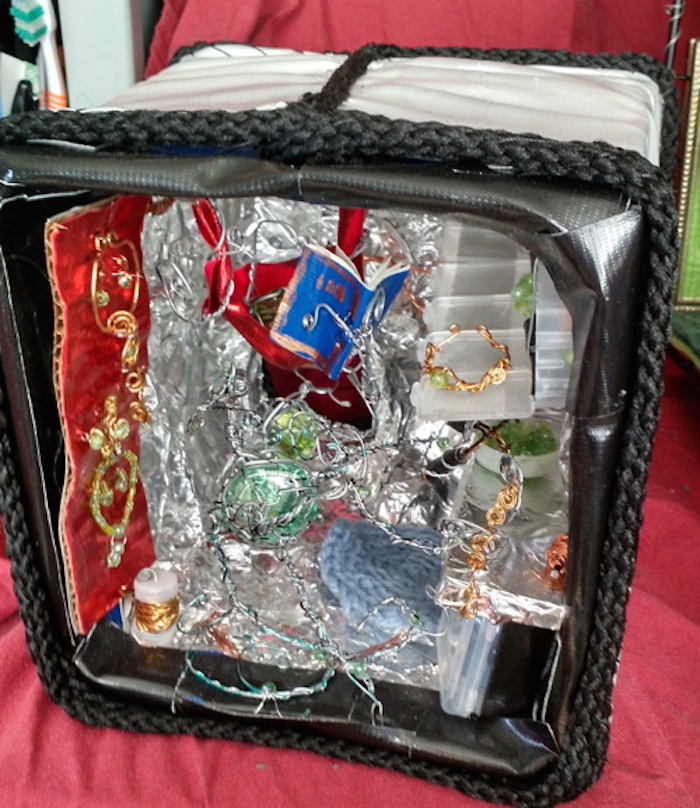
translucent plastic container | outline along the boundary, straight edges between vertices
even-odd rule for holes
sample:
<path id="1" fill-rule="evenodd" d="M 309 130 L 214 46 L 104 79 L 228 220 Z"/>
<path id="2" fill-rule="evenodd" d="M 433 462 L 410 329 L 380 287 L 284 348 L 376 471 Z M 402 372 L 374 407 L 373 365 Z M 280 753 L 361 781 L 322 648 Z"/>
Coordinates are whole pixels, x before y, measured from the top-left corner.
<path id="1" fill-rule="evenodd" d="M 536 407 L 541 408 L 561 408 L 565 406 L 571 374 L 573 354 L 572 318 L 557 292 L 545 266 L 537 261 L 535 268 L 535 378 L 534 384 Z"/>
<path id="2" fill-rule="evenodd" d="M 431 279 L 434 297 L 464 297 L 509 294 L 519 278 L 531 270 L 531 259 L 529 253 L 510 238 L 490 230 L 462 225 L 456 222 L 450 222 L 445 225 L 440 242 L 440 253 L 443 263 L 434 269 Z"/>
<path id="3" fill-rule="evenodd" d="M 446 713 L 462 718 L 504 716 L 531 717 L 537 713 L 546 698 L 545 692 L 546 682 L 555 663 L 553 653 L 557 643 L 556 632 L 512 622 L 494 623 L 484 617 L 465 619 L 455 610 L 449 609 L 443 614 L 438 630 L 437 645 L 438 671 L 441 709 Z"/>
<path id="4" fill-rule="evenodd" d="M 475 296 L 461 297 L 457 296 L 437 297 L 427 303 L 423 315 L 426 325 L 430 331 L 447 331 L 452 324 L 457 324 L 464 330 L 472 330 L 483 323 L 491 330 L 498 329 L 522 329 L 523 317 L 514 307 L 509 293 L 489 296 Z"/>
<path id="5" fill-rule="evenodd" d="M 437 637 L 438 667 L 441 707 L 445 713 L 465 718 L 480 715 L 490 682 L 503 625 L 495 624 L 484 618 L 465 619 L 455 612 L 446 612 L 442 619 Z"/>

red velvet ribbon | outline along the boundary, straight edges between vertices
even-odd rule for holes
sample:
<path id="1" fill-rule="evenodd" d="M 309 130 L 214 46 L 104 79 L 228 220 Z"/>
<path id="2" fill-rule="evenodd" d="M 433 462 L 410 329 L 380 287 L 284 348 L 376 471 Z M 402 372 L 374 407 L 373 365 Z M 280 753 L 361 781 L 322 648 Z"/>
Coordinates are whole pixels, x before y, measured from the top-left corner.
<path id="1" fill-rule="evenodd" d="M 138 456 L 140 449 L 139 430 L 130 417 L 128 406 L 134 399 L 125 388 L 122 363 L 123 339 L 100 330 L 92 303 L 92 280 L 96 235 L 112 233 L 131 244 L 140 264 L 141 224 L 151 199 L 143 196 L 125 196 L 70 212 L 48 229 L 47 238 L 50 245 L 50 268 L 62 317 L 62 335 L 58 357 L 58 400 L 63 421 L 68 474 L 61 510 L 62 556 L 78 632 L 84 633 L 119 601 L 123 590 L 131 589 L 135 575 L 155 559 L 149 524 L 146 498 L 140 480 L 137 485 L 132 513 L 127 531 L 127 545 L 120 566 L 108 569 L 106 561 L 110 546 L 110 538 L 99 529 L 90 511 L 90 493 L 100 454 L 92 449 L 86 439 L 92 428 L 100 426 L 105 397 L 116 394 L 118 401 L 118 416 L 127 420 L 133 428 L 121 445 Z M 150 323 L 148 291 L 143 281 L 133 313 L 138 323 L 139 365 L 148 366 L 147 343 Z M 107 271 L 105 280 L 111 299 L 102 316 L 123 308 L 131 310 L 127 299 L 134 295 L 121 289 Z M 111 506 L 104 506 L 103 511 L 110 524 L 117 521 L 124 508 L 124 495 L 119 495 Z M 114 250 L 106 250 L 104 260 L 108 262 Z"/>
<path id="2" fill-rule="evenodd" d="M 215 313 L 226 303 L 222 316 L 268 361 L 280 367 L 292 370 L 308 365 L 308 359 L 296 355 L 273 342 L 269 336 L 269 329 L 252 315 L 245 300 L 245 296 L 250 284 L 250 264 L 234 269 L 231 264 L 229 248 L 224 231 L 215 209 L 208 199 L 200 199 L 193 206 L 194 215 L 203 238 L 215 252 L 214 256 L 206 262 L 204 270 L 209 292 L 203 308 L 206 315 Z M 267 264 L 264 272 L 256 272 L 252 295 L 259 295 L 286 286 L 293 274 L 296 262 L 286 262 L 279 264 Z"/>
<path id="3" fill-rule="evenodd" d="M 290 395 L 298 389 L 302 381 L 300 374 L 316 388 L 333 390 L 335 397 L 347 403 L 347 407 L 340 405 L 326 394 L 310 394 L 307 399 L 310 406 L 318 412 L 334 420 L 349 421 L 367 417 L 368 411 L 361 396 L 345 375 L 338 381 L 332 381 L 310 363 L 309 359 L 295 354 L 271 340 L 269 328 L 261 323 L 250 311 L 245 299 L 251 282 L 251 264 L 233 269 L 230 258 L 230 250 L 222 224 L 214 207 L 208 199 L 200 199 L 193 206 L 195 219 L 204 240 L 215 252 L 204 268 L 209 293 L 203 307 L 204 314 L 212 314 L 223 308 L 222 314 L 264 359 L 275 391 L 280 396 Z M 250 296 L 259 296 L 287 286 L 293 276 L 297 263 L 297 259 L 281 263 L 257 264 Z M 338 246 L 346 255 L 353 256 L 363 236 L 366 213 L 363 209 L 341 208 L 339 213 Z M 352 258 L 361 277 L 363 273 L 363 258 L 361 254 Z"/>

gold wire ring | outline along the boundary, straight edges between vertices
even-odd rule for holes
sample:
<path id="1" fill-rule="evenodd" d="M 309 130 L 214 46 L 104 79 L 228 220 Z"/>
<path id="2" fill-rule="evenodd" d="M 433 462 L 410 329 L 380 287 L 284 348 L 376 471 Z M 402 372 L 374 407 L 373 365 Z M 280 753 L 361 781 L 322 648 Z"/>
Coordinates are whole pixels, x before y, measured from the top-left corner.
<path id="1" fill-rule="evenodd" d="M 459 378 L 455 372 L 448 366 L 435 365 L 435 357 L 437 353 L 441 352 L 444 346 L 455 338 L 461 333 L 460 325 L 454 324 L 449 327 L 450 336 L 436 345 L 430 342 L 426 347 L 426 355 L 422 370 L 422 375 L 428 375 L 431 386 L 441 390 L 480 393 L 490 385 L 498 385 L 505 381 L 507 373 L 512 367 L 510 352 L 507 346 L 496 341 L 487 327 L 481 324 L 474 330 L 493 347 L 502 352 L 504 356 L 496 361 L 483 375 L 477 382 L 467 382 Z"/>

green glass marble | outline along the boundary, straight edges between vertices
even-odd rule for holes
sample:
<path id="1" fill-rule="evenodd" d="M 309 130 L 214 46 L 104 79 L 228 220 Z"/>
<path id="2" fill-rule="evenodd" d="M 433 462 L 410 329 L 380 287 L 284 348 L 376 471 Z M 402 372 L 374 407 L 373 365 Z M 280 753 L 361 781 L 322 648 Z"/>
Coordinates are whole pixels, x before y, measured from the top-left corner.
<path id="1" fill-rule="evenodd" d="M 320 432 L 319 422 L 313 413 L 297 405 L 292 405 L 281 410 L 272 420 L 268 428 L 268 438 L 275 448 L 287 457 L 294 459 L 309 459 L 316 453 L 318 436 Z"/>
<path id="2" fill-rule="evenodd" d="M 316 486 L 312 477 L 305 467 L 293 461 L 280 460 L 250 463 L 230 479 L 223 492 L 221 515 L 224 523 L 233 532 L 252 544 L 277 545 L 283 536 L 299 535 L 317 515 Z"/>
<path id="3" fill-rule="evenodd" d="M 528 273 L 520 278 L 511 291 L 511 299 L 515 308 L 527 319 L 532 316 L 534 305 L 533 273 Z"/>
<path id="4" fill-rule="evenodd" d="M 510 451 L 513 456 L 537 456 L 547 454 L 557 450 L 558 446 L 557 439 L 551 427 L 544 421 L 532 419 L 515 420 L 506 424 L 499 429 L 499 434 L 506 444 L 510 447 Z M 499 449 L 498 443 L 492 438 L 486 440 L 487 445 L 494 449 Z"/>

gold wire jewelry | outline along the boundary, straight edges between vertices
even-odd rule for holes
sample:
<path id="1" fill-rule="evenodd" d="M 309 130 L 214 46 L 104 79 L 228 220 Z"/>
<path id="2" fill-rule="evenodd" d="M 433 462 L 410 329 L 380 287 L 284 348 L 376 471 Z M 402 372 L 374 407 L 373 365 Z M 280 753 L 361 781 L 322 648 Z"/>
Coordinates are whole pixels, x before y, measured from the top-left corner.
<path id="1" fill-rule="evenodd" d="M 475 572 L 487 569 L 487 554 L 497 533 L 497 528 L 506 522 L 510 513 L 519 507 L 522 487 L 519 480 L 506 482 L 499 492 L 497 496 L 495 505 L 486 512 L 486 532 L 480 533 L 473 537 L 470 542 L 467 560 L 472 576 Z M 459 612 L 463 618 L 472 619 L 477 616 L 480 593 L 477 581 L 473 577 L 461 592 L 462 605 Z M 499 447 L 502 443 L 502 439 L 498 436 Z"/>
<path id="2" fill-rule="evenodd" d="M 93 261 L 90 287 L 92 311 L 96 325 L 101 332 L 123 341 L 120 363 L 124 388 L 131 399 L 127 408 L 130 418 L 138 424 L 149 424 L 150 413 L 143 400 L 146 368 L 139 361 L 140 355 L 139 324 L 135 314 L 139 299 L 142 281 L 137 250 L 131 241 L 118 239 L 114 232 L 94 236 L 95 257 Z M 100 425 L 91 429 L 86 438 L 90 447 L 101 454 L 89 487 L 89 507 L 93 518 L 100 530 L 110 538 L 110 546 L 106 561 L 108 568 L 118 567 L 126 547 L 126 533 L 134 506 L 139 470 L 137 455 L 121 446 L 131 433 L 128 420 L 118 417 L 119 405 L 118 396 L 113 394 L 105 397 Z M 107 287 L 110 283 L 115 284 L 119 291 L 130 296 L 127 305 L 108 313 L 111 297 Z M 103 508 L 111 506 L 119 495 L 125 495 L 124 504 L 119 520 L 110 524 L 104 515 Z"/>
<path id="3" fill-rule="evenodd" d="M 545 559 L 546 565 L 542 576 L 546 578 L 551 588 L 555 591 L 561 591 L 565 589 L 566 583 L 566 567 L 568 555 L 568 534 L 564 533 L 557 535 L 545 552 Z"/>
<path id="4" fill-rule="evenodd" d="M 503 358 L 497 360 L 483 375 L 478 382 L 467 382 L 459 378 L 455 372 L 448 366 L 435 365 L 435 355 L 442 351 L 443 347 L 458 336 L 461 332 L 460 325 L 454 324 L 449 327 L 450 335 L 438 344 L 427 343 L 425 359 L 422 369 L 422 375 L 427 375 L 431 385 L 437 389 L 451 391 L 462 391 L 474 393 L 480 393 L 490 385 L 498 385 L 505 381 L 507 372 L 512 366 L 510 352 L 507 346 L 496 341 L 487 327 L 482 324 L 478 325 L 475 330 L 482 337 L 493 347 L 499 350 L 504 354 Z"/>
<path id="5" fill-rule="evenodd" d="M 129 415 L 138 423 L 150 423 L 150 414 L 143 401 L 142 392 L 145 386 L 145 367 L 139 364 L 140 345 L 139 338 L 139 325 L 135 315 L 136 308 L 139 300 L 142 280 L 136 248 L 130 240 L 120 239 L 112 232 L 100 234 L 94 237 L 95 256 L 92 267 L 91 284 L 91 301 L 95 323 L 101 332 L 124 340 L 121 356 L 121 368 L 127 392 L 135 395 L 136 399 L 129 404 Z M 111 276 L 119 289 L 130 293 L 130 300 L 127 306 L 112 312 L 106 317 L 103 313 L 111 301 L 110 293 L 105 289 L 104 281 Z M 108 262 L 112 263 L 112 268 L 108 269 Z"/>

